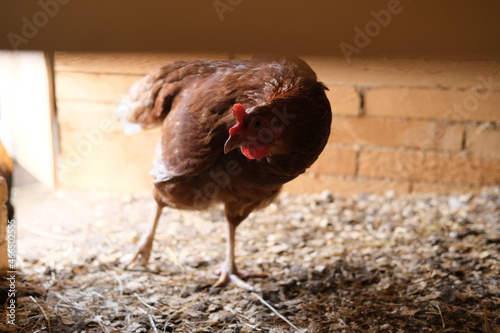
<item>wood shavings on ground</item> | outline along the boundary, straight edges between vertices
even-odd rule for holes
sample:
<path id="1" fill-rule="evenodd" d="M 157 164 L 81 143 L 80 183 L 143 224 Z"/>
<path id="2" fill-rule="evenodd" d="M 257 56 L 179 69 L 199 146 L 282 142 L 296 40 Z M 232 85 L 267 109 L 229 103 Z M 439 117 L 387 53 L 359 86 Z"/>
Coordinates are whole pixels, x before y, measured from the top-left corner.
<path id="1" fill-rule="evenodd" d="M 210 288 L 217 278 L 215 271 L 223 260 L 226 224 L 219 209 L 201 212 L 166 211 L 162 216 L 148 270 L 136 266 L 126 271 L 122 266 L 131 258 L 141 234 L 154 212 L 154 202 L 148 192 L 131 196 L 90 191 L 60 191 L 39 196 L 17 195 L 19 238 L 19 267 L 16 321 L 18 327 L 1 323 L 0 330 L 7 332 L 345 332 L 500 332 L 500 197 L 497 189 L 486 193 L 471 195 L 439 195 L 395 197 L 391 192 L 383 196 L 361 195 L 348 199 L 334 198 L 328 193 L 294 196 L 284 194 L 270 207 L 254 213 L 237 229 L 237 257 L 241 270 L 268 274 L 267 278 L 249 280 L 257 292 L 247 292 L 230 285 L 225 289 Z"/>

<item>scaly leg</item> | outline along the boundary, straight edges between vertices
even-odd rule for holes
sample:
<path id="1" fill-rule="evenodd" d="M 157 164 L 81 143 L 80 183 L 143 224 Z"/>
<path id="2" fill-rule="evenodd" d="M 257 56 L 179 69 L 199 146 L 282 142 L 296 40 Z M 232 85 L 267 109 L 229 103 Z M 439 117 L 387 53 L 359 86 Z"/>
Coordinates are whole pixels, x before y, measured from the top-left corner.
<path id="1" fill-rule="evenodd" d="M 157 204 L 156 214 L 146 233 L 144 234 L 139 243 L 139 246 L 134 256 L 125 266 L 126 268 L 135 261 L 139 259 L 140 265 L 146 266 L 148 262 L 151 252 L 154 238 L 159 219 L 160 219 L 163 208 L 163 205 Z"/>
<path id="2" fill-rule="evenodd" d="M 222 264 L 220 276 L 218 280 L 214 285 L 214 287 L 221 287 L 226 285 L 230 282 L 235 283 L 239 287 L 248 290 L 252 291 L 255 289 L 253 287 L 242 280 L 239 275 L 235 262 L 235 233 L 237 225 L 233 224 L 235 223 L 228 222 L 228 233 L 226 243 L 226 257 L 224 263 Z"/>
<path id="3" fill-rule="evenodd" d="M 236 228 L 238 224 L 228 222 L 228 233 L 226 243 L 226 257 L 224 262 L 221 267 L 220 276 L 218 280 L 214 285 L 214 287 L 221 287 L 225 286 L 230 282 L 234 283 L 238 287 L 250 291 L 254 291 L 254 287 L 242 280 L 244 279 L 254 277 L 266 277 L 266 274 L 243 274 L 243 275 L 239 273 L 235 263 L 235 234 Z"/>

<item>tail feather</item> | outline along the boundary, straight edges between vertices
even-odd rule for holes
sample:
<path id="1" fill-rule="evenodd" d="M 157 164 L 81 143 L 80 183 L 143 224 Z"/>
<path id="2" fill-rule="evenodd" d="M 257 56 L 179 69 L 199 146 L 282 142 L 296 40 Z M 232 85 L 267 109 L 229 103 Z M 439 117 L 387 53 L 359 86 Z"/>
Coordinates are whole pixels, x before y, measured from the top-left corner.
<path id="1" fill-rule="evenodd" d="M 117 108 L 116 113 L 118 119 L 122 120 L 126 133 L 133 133 L 143 129 L 148 129 L 161 125 L 163 121 L 168 114 L 174 102 L 175 98 L 185 87 L 190 85 L 195 79 L 205 77 L 214 73 L 219 70 L 223 71 L 231 66 L 225 61 L 208 61 L 200 60 L 198 61 L 177 61 L 159 68 L 155 70 L 134 84 L 130 89 L 129 93 L 122 101 Z"/>
<path id="2" fill-rule="evenodd" d="M 173 99 L 177 93 L 177 88 L 175 84 L 169 83 L 166 79 L 167 71 L 163 68 L 159 68 L 135 83 L 130 89 L 128 95 L 124 97 L 116 109 L 115 113 L 117 118 L 121 121 L 125 129 L 125 134 L 131 134 L 139 131 L 142 129 L 149 129 L 160 125 L 169 112 Z"/>

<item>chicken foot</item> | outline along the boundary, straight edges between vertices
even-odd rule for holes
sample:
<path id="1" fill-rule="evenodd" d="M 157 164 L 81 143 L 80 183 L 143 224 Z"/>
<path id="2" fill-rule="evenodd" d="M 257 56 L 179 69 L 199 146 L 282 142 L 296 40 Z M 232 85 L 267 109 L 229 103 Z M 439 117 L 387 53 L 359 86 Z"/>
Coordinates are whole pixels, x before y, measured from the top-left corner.
<path id="1" fill-rule="evenodd" d="M 266 274 L 241 274 L 239 273 L 235 263 L 235 233 L 237 224 L 229 222 L 228 225 L 228 235 L 226 243 L 226 257 L 224 262 L 221 267 L 220 272 L 220 276 L 218 280 L 214 285 L 214 287 L 221 287 L 225 286 L 230 282 L 234 283 L 238 287 L 250 291 L 254 291 L 254 287 L 242 280 L 245 279 L 255 277 L 266 277 Z"/>
<path id="2" fill-rule="evenodd" d="M 140 240 L 138 248 L 133 258 L 125 265 L 125 269 L 134 262 L 137 261 L 143 266 L 146 266 L 149 260 L 151 253 L 152 247 L 157 226 L 163 209 L 162 205 L 158 204 L 157 207 L 155 216 L 147 231 Z"/>

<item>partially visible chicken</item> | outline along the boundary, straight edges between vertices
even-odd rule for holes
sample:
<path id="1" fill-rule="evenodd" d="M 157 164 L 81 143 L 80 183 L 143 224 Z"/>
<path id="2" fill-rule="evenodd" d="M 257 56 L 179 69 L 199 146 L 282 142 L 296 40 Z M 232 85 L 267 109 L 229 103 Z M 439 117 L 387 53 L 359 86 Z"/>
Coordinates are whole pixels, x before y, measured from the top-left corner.
<path id="1" fill-rule="evenodd" d="M 221 269 L 220 277 L 214 286 L 222 286 L 231 281 L 250 290 L 251 286 L 241 280 L 235 263 L 235 229 L 253 210 L 267 206 L 276 198 L 283 184 L 303 173 L 317 158 L 326 144 L 330 132 L 331 118 L 330 104 L 325 94 L 325 86 L 317 80 L 316 74 L 304 61 L 296 57 L 275 57 L 261 56 L 248 60 L 214 61 L 178 61 L 157 69 L 133 85 L 128 95 L 119 106 L 118 113 L 129 131 L 162 126 L 161 136 L 153 171 L 155 179 L 153 196 L 157 203 L 156 216 L 133 258 L 126 266 L 139 259 L 144 266 L 150 257 L 155 232 L 163 207 L 203 210 L 217 203 L 223 203 L 228 226 L 226 257 Z"/>
<path id="2" fill-rule="evenodd" d="M 8 213 L 8 220 L 12 220 L 14 216 L 14 208 L 10 201 L 10 197 L 12 185 L 13 162 L 11 158 L 6 151 L 0 142 L 0 177 L 4 177 L 6 180 L 8 188 L 8 200 L 6 204 Z"/>

